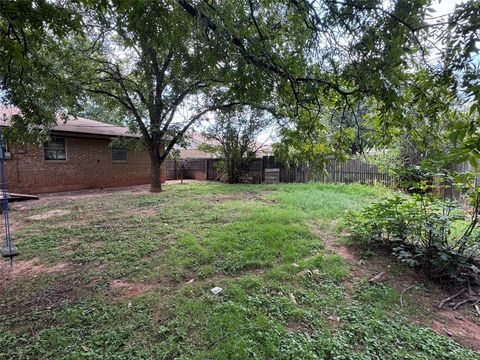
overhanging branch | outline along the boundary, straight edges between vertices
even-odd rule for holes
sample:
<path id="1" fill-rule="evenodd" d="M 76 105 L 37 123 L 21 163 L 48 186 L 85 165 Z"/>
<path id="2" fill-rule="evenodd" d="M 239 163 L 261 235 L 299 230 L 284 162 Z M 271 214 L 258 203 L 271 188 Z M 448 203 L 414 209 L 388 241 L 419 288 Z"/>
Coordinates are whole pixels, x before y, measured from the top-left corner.
<path id="1" fill-rule="evenodd" d="M 169 143 L 161 157 L 161 161 L 165 160 L 169 153 L 173 148 L 181 139 L 189 128 L 205 114 L 212 111 L 230 108 L 241 105 L 246 105 L 240 102 L 233 102 L 224 104 L 217 105 L 213 105 L 208 107 L 191 117 L 187 123 L 174 137 Z"/>

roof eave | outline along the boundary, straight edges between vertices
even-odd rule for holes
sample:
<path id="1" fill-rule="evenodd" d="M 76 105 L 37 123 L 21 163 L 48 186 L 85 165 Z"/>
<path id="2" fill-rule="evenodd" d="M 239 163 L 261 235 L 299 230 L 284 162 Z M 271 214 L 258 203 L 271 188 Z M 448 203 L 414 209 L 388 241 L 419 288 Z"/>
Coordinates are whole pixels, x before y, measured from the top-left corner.
<path id="1" fill-rule="evenodd" d="M 56 135 L 70 137 L 92 138 L 103 138 L 101 139 L 110 138 L 118 138 L 122 137 L 129 138 L 136 138 L 140 140 L 141 136 L 132 134 L 125 134 L 121 135 L 113 134 L 96 134 L 81 132 L 66 131 L 58 130 L 51 130 L 51 135 Z"/>

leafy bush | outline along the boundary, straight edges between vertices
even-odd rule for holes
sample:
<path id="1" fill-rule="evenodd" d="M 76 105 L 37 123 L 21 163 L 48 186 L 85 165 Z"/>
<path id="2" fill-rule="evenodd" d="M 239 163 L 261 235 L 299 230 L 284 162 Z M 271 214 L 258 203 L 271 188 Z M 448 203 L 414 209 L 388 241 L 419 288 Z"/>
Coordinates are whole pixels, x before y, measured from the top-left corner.
<path id="1" fill-rule="evenodd" d="M 356 213 L 351 213 L 348 218 L 353 238 L 371 245 L 374 244 L 389 247 L 399 260 L 413 267 L 423 268 L 430 277 L 442 279 L 453 279 L 463 282 L 468 281 L 478 283 L 480 247 L 480 230 L 478 224 L 478 214 L 480 198 L 480 191 L 479 187 L 471 186 L 468 192 L 469 205 L 467 210 L 455 201 L 440 199 L 431 194 L 424 192 L 411 195 L 399 195 L 382 200 Z"/>

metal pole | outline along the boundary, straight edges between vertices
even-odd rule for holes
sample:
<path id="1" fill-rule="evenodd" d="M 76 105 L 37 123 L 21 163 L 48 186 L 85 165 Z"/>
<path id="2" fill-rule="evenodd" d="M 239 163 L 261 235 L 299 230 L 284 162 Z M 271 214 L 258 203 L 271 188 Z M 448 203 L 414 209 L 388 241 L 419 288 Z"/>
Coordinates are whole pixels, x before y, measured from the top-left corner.
<path id="1" fill-rule="evenodd" d="M 14 245 L 12 241 L 10 230 L 9 221 L 9 214 L 8 195 L 6 185 L 5 160 L 3 144 L 2 132 L 0 130 L 0 171 L 2 187 L 2 205 L 3 215 L 5 234 L 5 245 L 1 248 L 1 252 L 2 256 L 10 258 L 10 264 L 12 264 L 13 258 L 14 256 L 18 255 L 18 250 Z"/>

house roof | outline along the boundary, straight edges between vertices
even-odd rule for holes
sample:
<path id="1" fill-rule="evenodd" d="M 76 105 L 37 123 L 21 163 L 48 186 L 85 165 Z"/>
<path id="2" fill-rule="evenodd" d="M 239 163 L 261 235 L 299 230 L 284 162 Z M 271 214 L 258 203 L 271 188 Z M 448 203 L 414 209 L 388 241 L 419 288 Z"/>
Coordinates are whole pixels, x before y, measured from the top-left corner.
<path id="1" fill-rule="evenodd" d="M 199 145 L 206 144 L 214 146 L 220 145 L 220 144 L 217 140 L 209 139 L 205 138 L 201 133 L 195 132 L 191 132 L 187 133 L 186 137 L 187 141 L 190 145 Z"/>
<path id="2" fill-rule="evenodd" d="M 214 154 L 209 153 L 196 149 L 189 149 L 179 148 L 180 158 L 186 159 L 199 158 L 215 158 Z"/>
<path id="3" fill-rule="evenodd" d="M 191 145 L 192 144 L 206 144 L 215 146 L 221 144 L 216 140 L 210 140 L 206 139 L 203 135 L 197 132 L 192 132 L 187 135 L 188 139 L 186 140 L 189 141 Z M 255 141 L 255 149 L 257 149 L 257 153 L 265 154 L 269 154 L 270 156 L 273 152 L 273 149 L 271 144 L 269 144 L 263 143 L 259 141 Z M 189 148 L 188 146 L 187 149 Z"/>
<path id="4" fill-rule="evenodd" d="M 125 127 L 117 126 L 81 117 L 69 117 L 65 123 L 57 114 L 57 125 L 50 130 L 55 133 L 74 134 L 81 134 L 84 136 L 96 136 L 119 137 L 140 137 L 139 134 L 132 133 Z M 11 127 L 11 118 L 12 116 L 21 114 L 20 109 L 13 107 L 0 108 L 0 127 Z"/>
<path id="5" fill-rule="evenodd" d="M 182 157 L 213 157 L 213 155 L 207 156 L 203 155 L 208 153 L 197 150 L 198 146 L 202 144 L 206 144 L 214 146 L 219 145 L 219 141 L 206 139 L 201 133 L 195 132 L 191 132 L 187 134 L 187 142 L 190 144 L 184 149 L 179 149 Z M 273 155 L 273 150 L 272 145 L 256 141 L 255 144 L 255 149 L 257 149 L 257 155 L 262 156 Z M 191 151 L 196 149 L 196 152 Z M 190 155 L 195 153 L 195 156 Z"/>

